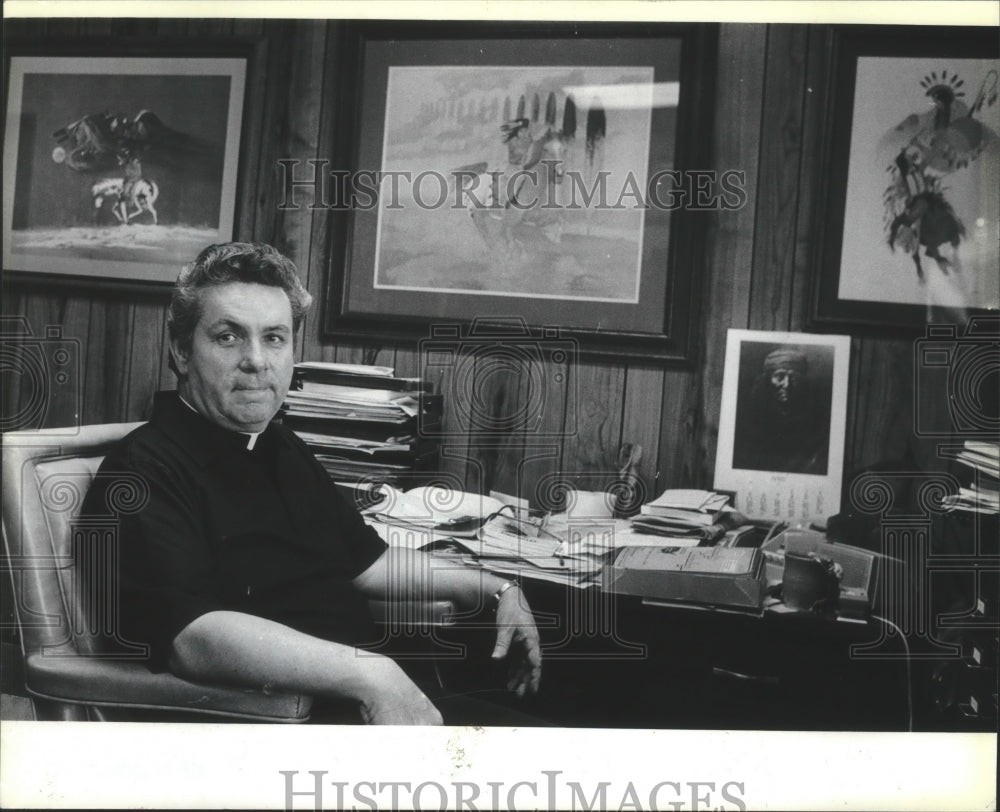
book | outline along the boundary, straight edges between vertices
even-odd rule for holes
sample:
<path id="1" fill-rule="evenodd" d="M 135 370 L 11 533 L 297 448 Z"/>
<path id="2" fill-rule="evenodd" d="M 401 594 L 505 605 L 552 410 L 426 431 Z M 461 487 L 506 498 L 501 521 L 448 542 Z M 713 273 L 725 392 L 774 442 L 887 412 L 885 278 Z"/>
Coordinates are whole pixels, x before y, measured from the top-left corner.
<path id="1" fill-rule="evenodd" d="M 754 548 L 706 547 L 656 546 L 623 548 L 604 570 L 605 591 L 637 596 L 654 601 L 762 612 L 765 592 L 765 560 L 761 550 Z"/>

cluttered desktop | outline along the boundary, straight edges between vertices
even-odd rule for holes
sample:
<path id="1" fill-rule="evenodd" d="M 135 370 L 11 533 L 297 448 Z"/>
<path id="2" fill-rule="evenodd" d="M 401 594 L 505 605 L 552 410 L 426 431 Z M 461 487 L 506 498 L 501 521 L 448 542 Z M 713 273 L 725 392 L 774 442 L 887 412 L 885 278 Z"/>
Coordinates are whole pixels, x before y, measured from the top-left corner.
<path id="1" fill-rule="evenodd" d="M 501 493 L 485 495 L 454 492 L 435 486 L 420 486 L 404 492 L 385 484 L 369 489 L 362 497 L 367 522 L 392 546 L 415 547 L 454 557 L 465 565 L 523 579 L 549 581 L 577 589 L 597 588 L 609 593 L 635 595 L 648 602 L 752 613 L 795 611 L 824 612 L 839 619 L 866 619 L 874 582 L 876 553 L 827 543 L 820 531 L 790 528 L 786 523 L 752 522 L 730 507 L 727 495 L 696 489 L 670 489 L 642 506 L 633 517 L 615 516 L 610 493 L 568 491 L 563 512 L 535 512 L 524 501 Z"/>
<path id="2" fill-rule="evenodd" d="M 991 697 L 987 670 L 965 661 L 964 646 L 940 641 L 915 624 L 904 596 L 920 589 L 907 562 L 885 549 L 851 543 L 865 534 L 841 521 L 833 533 L 824 519 L 838 507 L 839 458 L 835 453 L 807 463 L 827 471 L 823 478 L 793 461 L 763 489 L 764 475 L 744 481 L 731 464 L 742 453 L 737 444 L 719 451 L 715 489 L 668 487 L 639 500 L 643 488 L 631 488 L 642 447 L 626 444 L 604 490 L 580 488 L 575 472 L 547 471 L 545 500 L 524 499 L 525 488 L 466 492 L 455 482 L 435 474 L 440 457 L 442 396 L 422 379 L 394 377 L 392 369 L 309 361 L 300 365 L 282 415 L 387 544 L 427 551 L 446 566 L 476 568 L 517 581 L 528 598 L 541 634 L 546 677 L 536 708 L 558 725 L 583 726 L 787 729 L 922 729 L 935 706 L 945 706 L 961 716 L 953 726 L 990 723 L 977 709 Z M 748 357 L 752 369 L 804 365 L 804 351 L 732 330 L 735 358 Z M 480 644 L 459 622 L 430 630 L 431 642 L 456 651 Z M 994 470 L 996 447 L 962 449 L 984 470 Z M 457 673 L 448 682 L 474 691 L 492 675 Z M 956 655 L 937 670 L 922 666 L 947 649 Z M 816 367 L 828 336 L 806 347 Z M 843 375 L 843 358 L 831 350 L 829 366 Z M 736 415 L 723 413 L 723 424 L 736 431 Z M 829 432 L 824 442 L 837 449 Z"/>
<path id="3" fill-rule="evenodd" d="M 456 566 L 480 568 L 519 581 L 538 613 L 549 687 L 539 705 L 561 725 L 776 728 L 831 727 L 910 729 L 912 693 L 900 661 L 851 664 L 851 646 L 870 644 L 890 620 L 872 614 L 880 556 L 873 552 L 829 541 L 818 530 L 750 520 L 732 508 L 727 494 L 691 489 L 668 489 L 627 517 L 616 515 L 613 494 L 567 491 L 563 510 L 543 512 L 510 495 L 462 493 L 431 485 L 402 490 L 383 484 L 357 494 L 367 521 L 390 545 L 423 549 Z M 860 684 L 867 694 L 855 695 Z"/>

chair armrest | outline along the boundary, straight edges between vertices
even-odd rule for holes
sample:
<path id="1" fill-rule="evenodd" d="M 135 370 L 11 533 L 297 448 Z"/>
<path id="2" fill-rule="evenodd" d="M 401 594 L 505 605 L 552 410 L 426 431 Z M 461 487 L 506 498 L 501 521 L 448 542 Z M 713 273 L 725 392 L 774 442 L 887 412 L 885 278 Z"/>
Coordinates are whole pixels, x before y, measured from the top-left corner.
<path id="1" fill-rule="evenodd" d="M 168 672 L 152 672 L 142 663 L 76 655 L 46 655 L 35 653 L 28 655 L 25 665 L 25 683 L 28 692 L 34 696 L 57 701 L 109 707 L 185 711 L 261 721 L 301 722 L 308 720 L 312 705 L 312 697 L 285 693 L 265 693 L 261 690 L 198 684 L 186 681 Z"/>
<path id="2" fill-rule="evenodd" d="M 450 626 L 454 624 L 455 607 L 451 601 L 445 600 L 411 601 L 396 601 L 368 600 L 372 616 L 376 624 L 399 628 L 438 626 Z"/>

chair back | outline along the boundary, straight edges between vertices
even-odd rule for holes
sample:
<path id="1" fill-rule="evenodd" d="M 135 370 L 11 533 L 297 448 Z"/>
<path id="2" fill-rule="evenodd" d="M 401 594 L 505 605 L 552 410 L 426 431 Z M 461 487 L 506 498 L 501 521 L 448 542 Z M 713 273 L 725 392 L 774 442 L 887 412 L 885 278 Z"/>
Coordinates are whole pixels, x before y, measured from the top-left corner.
<path id="1" fill-rule="evenodd" d="M 14 604 L 25 654 L 94 653 L 101 645 L 102 620 L 94 613 L 108 615 L 110 607 L 88 605 L 74 559 L 73 532 L 89 532 L 75 525 L 85 496 L 109 447 L 142 423 L 125 423 L 82 426 L 74 435 L 63 429 L 13 432 L 3 435 L 2 488 L 3 532 L 14 588 Z"/>
<path id="2" fill-rule="evenodd" d="M 309 719 L 312 697 L 267 689 L 193 683 L 166 672 L 151 672 L 146 663 L 146 647 L 118 639 L 115 583 L 117 539 L 115 515 L 142 507 L 146 492 L 140 479 L 118 474 L 106 490 L 104 515 L 80 517 L 80 509 L 106 453 L 115 443 L 142 423 L 86 425 L 75 432 L 59 429 L 7 433 L 3 437 L 2 527 L 5 551 L 14 588 L 14 602 L 25 658 L 25 688 L 33 700 L 36 718 L 73 720 L 94 719 L 129 720 L 149 711 L 206 715 L 256 721 L 302 722 Z M 87 556 L 80 556 L 78 548 L 87 549 Z"/>

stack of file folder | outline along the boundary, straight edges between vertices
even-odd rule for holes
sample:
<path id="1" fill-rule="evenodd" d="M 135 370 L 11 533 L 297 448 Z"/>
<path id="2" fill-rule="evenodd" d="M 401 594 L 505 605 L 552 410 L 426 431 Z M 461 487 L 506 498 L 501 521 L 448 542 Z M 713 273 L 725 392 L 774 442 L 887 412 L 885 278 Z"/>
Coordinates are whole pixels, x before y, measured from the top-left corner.
<path id="1" fill-rule="evenodd" d="M 296 365 L 292 385 L 282 410 L 282 422 L 304 440 L 331 477 L 340 482 L 370 481 L 412 484 L 419 475 L 437 469 L 439 444 L 433 438 L 435 427 L 440 428 L 442 396 L 434 393 L 432 385 L 415 378 L 395 377 L 393 368 L 341 363 L 305 362 Z"/>

